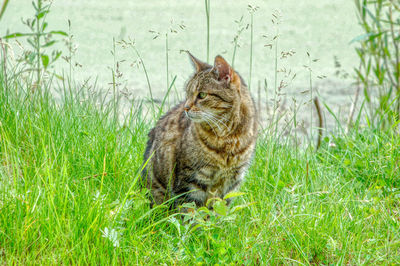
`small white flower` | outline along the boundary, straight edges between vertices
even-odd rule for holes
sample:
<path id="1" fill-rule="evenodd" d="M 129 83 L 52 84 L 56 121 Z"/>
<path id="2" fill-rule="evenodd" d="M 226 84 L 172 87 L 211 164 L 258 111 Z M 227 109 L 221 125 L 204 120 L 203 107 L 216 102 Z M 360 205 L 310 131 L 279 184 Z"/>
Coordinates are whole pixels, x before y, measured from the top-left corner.
<path id="1" fill-rule="evenodd" d="M 119 239 L 118 232 L 114 229 L 112 227 L 110 231 L 106 226 L 104 229 L 104 231 L 100 229 L 100 230 L 102 233 L 102 237 L 103 237 L 111 241 L 114 247 L 119 247 Z"/>
<path id="2" fill-rule="evenodd" d="M 101 195 L 99 190 L 98 189 L 93 197 L 93 201 L 100 201 L 100 203 L 103 203 L 104 199 L 105 201 L 106 195 Z"/>

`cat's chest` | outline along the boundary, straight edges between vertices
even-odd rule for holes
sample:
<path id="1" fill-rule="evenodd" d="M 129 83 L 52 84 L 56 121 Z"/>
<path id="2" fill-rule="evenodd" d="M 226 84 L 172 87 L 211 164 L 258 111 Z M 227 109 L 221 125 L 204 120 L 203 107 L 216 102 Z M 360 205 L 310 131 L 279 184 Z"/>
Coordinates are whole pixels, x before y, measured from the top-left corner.
<path id="1" fill-rule="evenodd" d="M 243 152 L 237 150 L 239 149 L 235 149 L 234 144 L 228 143 L 226 145 L 222 145 L 217 148 L 215 147 L 210 148 L 205 146 L 203 143 L 198 143 L 200 144 L 194 146 L 190 151 L 186 150 L 186 155 L 196 164 L 201 164 L 205 162 L 212 165 L 218 172 L 218 176 L 228 176 L 232 174 L 235 170 L 238 167 L 249 161 L 251 157 L 250 151 L 251 147 L 245 147 Z"/>
<path id="2" fill-rule="evenodd" d="M 216 197 L 223 197 L 225 194 L 234 189 L 241 183 L 244 175 L 245 167 L 220 168 L 216 168 L 211 166 L 206 166 L 198 169 L 194 174 L 194 178 L 196 179 L 196 183 L 202 185 L 207 195 L 207 198 Z"/>
<path id="3" fill-rule="evenodd" d="M 214 166 L 207 166 L 199 168 L 196 172 L 196 179 L 197 179 L 202 183 L 210 186 L 214 186 L 223 183 L 223 181 L 231 179 L 235 179 L 237 175 L 241 172 L 239 168 L 218 168 Z"/>

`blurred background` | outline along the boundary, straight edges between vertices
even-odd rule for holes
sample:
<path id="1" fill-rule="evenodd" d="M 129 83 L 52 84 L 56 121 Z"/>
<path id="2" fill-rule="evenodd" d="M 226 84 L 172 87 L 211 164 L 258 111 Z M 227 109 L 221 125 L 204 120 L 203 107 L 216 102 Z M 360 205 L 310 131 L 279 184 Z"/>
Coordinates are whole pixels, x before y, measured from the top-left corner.
<path id="1" fill-rule="evenodd" d="M 208 61 L 212 63 L 214 56 L 220 54 L 232 63 L 236 37 L 237 43 L 234 67 L 249 84 L 253 95 L 260 104 L 263 110 L 268 107 L 273 94 L 275 79 L 280 88 L 279 96 L 282 106 L 292 106 L 293 96 L 299 105 L 310 101 L 310 89 L 337 112 L 348 113 L 354 90 L 352 83 L 353 68 L 358 66 L 359 62 L 351 40 L 362 33 L 358 25 L 354 1 L 349 0 L 265 1 L 232 1 L 212 0 L 210 4 L 209 56 Z M 139 1 L 123 0 L 117 1 L 69 0 L 67 1 L 53 1 L 50 13 L 46 16 L 50 29 L 62 30 L 73 35 L 73 44 L 77 48 L 73 58 L 76 66 L 73 71 L 74 79 L 83 82 L 88 79 L 93 82 L 97 79 L 97 88 L 108 89 L 112 80 L 111 69 L 118 63 L 120 85 L 130 94 L 139 99 L 150 97 L 145 73 L 138 64 L 140 60 L 132 47 L 124 49 L 119 42 L 125 40 L 133 43 L 145 65 L 155 100 L 161 101 L 175 77 L 173 103 L 183 98 L 184 83 L 193 71 L 186 54 L 180 50 L 189 50 L 201 60 L 207 61 L 207 19 L 204 1 Z M 34 11 L 30 2 L 23 0 L 10 1 L 3 18 L 0 33 L 3 37 L 8 32 L 24 31 L 26 27 L 20 19 L 32 17 Z M 60 60 L 54 65 L 57 71 L 69 66 Z M 250 60 L 252 61 L 251 80 L 250 79 Z M 306 111 L 298 115 L 307 115 Z M 14 51 L 18 53 L 18 45 Z M 61 50 L 63 45 L 59 44 Z"/>

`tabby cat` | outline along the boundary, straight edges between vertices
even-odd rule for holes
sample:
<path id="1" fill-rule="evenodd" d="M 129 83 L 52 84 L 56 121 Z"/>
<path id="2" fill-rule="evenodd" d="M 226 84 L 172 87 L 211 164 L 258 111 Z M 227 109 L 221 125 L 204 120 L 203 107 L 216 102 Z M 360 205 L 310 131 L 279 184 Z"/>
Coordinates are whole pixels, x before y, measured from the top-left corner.
<path id="1" fill-rule="evenodd" d="M 177 105 L 161 118 L 150 132 L 144 157 L 144 169 L 141 175 L 147 179 L 147 186 L 152 195 L 153 203 L 159 204 L 173 197 L 180 195 L 174 202 L 173 207 L 177 207 L 186 202 L 193 202 L 198 206 L 204 206 L 209 198 L 222 197 L 228 193 L 239 188 L 252 157 L 255 148 L 257 135 L 257 117 L 254 103 L 244 81 L 221 56 L 216 56 L 214 66 L 200 61 L 188 52 L 196 71 L 186 84 L 186 100 Z"/>

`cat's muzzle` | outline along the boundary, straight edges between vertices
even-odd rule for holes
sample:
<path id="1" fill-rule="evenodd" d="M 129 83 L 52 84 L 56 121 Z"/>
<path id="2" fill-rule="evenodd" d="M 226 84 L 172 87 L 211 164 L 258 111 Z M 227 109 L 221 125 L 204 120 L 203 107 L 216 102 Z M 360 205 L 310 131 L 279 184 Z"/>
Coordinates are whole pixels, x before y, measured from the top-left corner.
<path id="1" fill-rule="evenodd" d="M 200 113 L 194 112 L 190 110 L 188 111 L 184 110 L 185 114 L 188 118 L 194 122 L 202 122 L 203 120 L 203 119 Z"/>

